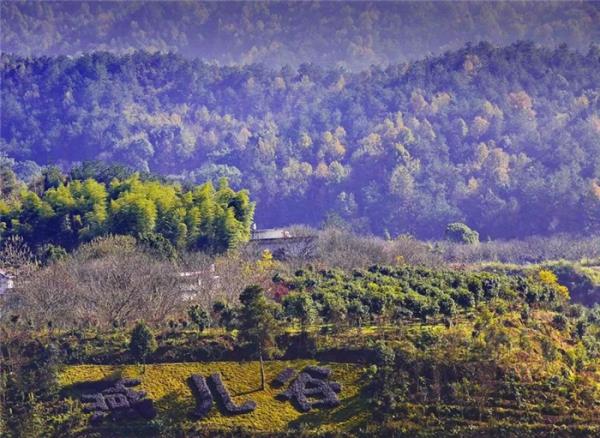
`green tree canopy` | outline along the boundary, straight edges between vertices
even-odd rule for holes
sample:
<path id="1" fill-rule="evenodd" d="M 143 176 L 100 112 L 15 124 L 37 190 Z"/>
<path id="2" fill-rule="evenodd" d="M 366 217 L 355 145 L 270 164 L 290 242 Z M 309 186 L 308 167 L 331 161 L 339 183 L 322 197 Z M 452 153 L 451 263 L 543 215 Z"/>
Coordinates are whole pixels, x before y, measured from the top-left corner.
<path id="1" fill-rule="evenodd" d="M 157 343 L 153 333 L 146 323 L 140 320 L 136 325 L 132 331 L 129 346 L 130 353 L 138 360 L 145 362 L 146 358 L 155 351 L 157 347 Z"/>
<path id="2" fill-rule="evenodd" d="M 185 189 L 179 184 L 143 179 L 139 174 L 135 173 L 124 179 L 112 179 L 109 185 L 91 178 L 61 182 L 66 177 L 56 176 L 57 182 L 39 195 L 32 190 L 23 189 L 15 196 L 0 201 L 0 238 L 15 235 L 22 236 L 30 246 L 37 247 L 47 244 L 59 245 L 69 250 L 97 236 L 109 234 L 134 236 L 154 247 L 164 249 L 164 253 L 171 253 L 171 248 L 191 248 L 209 251 L 224 251 L 250 239 L 250 227 L 253 219 L 254 207 L 246 190 L 235 192 L 223 181 L 217 190 L 209 183 Z"/>
<path id="3" fill-rule="evenodd" d="M 447 239 L 454 242 L 468 244 L 475 244 L 479 243 L 479 236 L 478 232 L 471 229 L 466 224 L 460 223 L 450 223 L 446 228 L 445 234 Z"/>
<path id="4" fill-rule="evenodd" d="M 268 301 L 261 286 L 254 285 L 246 287 L 240 295 L 241 308 L 239 312 L 238 338 L 242 343 L 246 344 L 248 348 L 258 356 L 260 364 L 261 389 L 265 388 L 265 377 L 264 372 L 263 357 L 270 357 L 273 353 L 277 351 L 276 336 L 280 328 L 279 322 L 275 319 L 276 304 Z"/>

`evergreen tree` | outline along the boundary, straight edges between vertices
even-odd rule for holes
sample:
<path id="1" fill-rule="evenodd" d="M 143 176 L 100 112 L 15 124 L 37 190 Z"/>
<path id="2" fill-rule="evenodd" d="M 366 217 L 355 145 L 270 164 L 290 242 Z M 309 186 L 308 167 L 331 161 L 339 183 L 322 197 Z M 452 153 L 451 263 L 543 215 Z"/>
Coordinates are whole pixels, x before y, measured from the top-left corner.
<path id="1" fill-rule="evenodd" d="M 462 223 L 450 223 L 446 228 L 445 234 L 447 239 L 454 242 L 466 244 L 475 244 L 479 243 L 479 236 L 478 232 L 473 230 L 466 225 Z"/>
<path id="2" fill-rule="evenodd" d="M 150 328 L 144 321 L 139 321 L 132 331 L 129 346 L 129 350 L 133 357 L 145 364 L 146 358 L 156 350 L 157 346 L 156 340 Z"/>
<path id="3" fill-rule="evenodd" d="M 252 285 L 244 289 L 240 296 L 241 308 L 239 314 L 238 330 L 239 330 L 238 338 L 243 343 L 258 357 L 260 365 L 260 371 L 261 389 L 264 390 L 265 386 L 265 378 L 263 358 L 269 357 L 277 351 L 276 340 L 276 336 L 280 328 L 279 324 L 275 317 L 276 306 L 268 301 L 264 294 L 264 290 L 260 286 Z"/>
<path id="4" fill-rule="evenodd" d="M 205 329 L 209 327 L 210 323 L 210 317 L 208 313 L 205 309 L 198 305 L 192 305 L 188 310 L 188 315 L 193 323 L 198 327 L 199 333 L 202 333 Z"/>

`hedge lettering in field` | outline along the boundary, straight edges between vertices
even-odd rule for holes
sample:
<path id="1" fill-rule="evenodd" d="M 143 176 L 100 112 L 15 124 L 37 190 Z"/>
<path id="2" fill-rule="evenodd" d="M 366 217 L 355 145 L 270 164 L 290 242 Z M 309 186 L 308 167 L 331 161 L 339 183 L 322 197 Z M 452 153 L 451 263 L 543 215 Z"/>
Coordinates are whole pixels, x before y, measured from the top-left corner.
<path id="1" fill-rule="evenodd" d="M 336 407 L 340 402 L 336 393 L 341 392 L 341 386 L 336 382 L 331 382 L 327 380 L 331 373 L 331 369 L 315 366 L 307 366 L 289 386 L 287 390 L 277 396 L 284 400 L 291 400 L 301 412 L 308 412 L 314 407 Z M 316 401 L 311 401 L 310 398 L 316 398 Z"/>
<path id="2" fill-rule="evenodd" d="M 146 393 L 142 391 L 135 391 L 130 388 L 140 384 L 140 381 L 135 379 L 122 379 L 113 383 L 107 388 L 95 393 L 82 395 L 81 400 L 85 405 L 84 412 L 92 412 L 91 421 L 95 423 L 111 415 L 116 419 L 131 419 L 139 416 L 145 419 L 152 419 L 157 415 L 151 399 L 146 398 Z"/>

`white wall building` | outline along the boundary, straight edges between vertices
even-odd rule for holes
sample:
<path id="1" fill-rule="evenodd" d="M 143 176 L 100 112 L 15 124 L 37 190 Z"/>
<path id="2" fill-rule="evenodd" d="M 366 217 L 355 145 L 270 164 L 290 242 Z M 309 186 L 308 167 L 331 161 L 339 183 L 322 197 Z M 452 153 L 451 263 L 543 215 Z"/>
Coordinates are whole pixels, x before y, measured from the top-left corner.
<path id="1" fill-rule="evenodd" d="M 3 271 L 0 271 L 0 294 L 7 292 L 5 291 L 14 287 L 14 281 L 12 276 Z"/>

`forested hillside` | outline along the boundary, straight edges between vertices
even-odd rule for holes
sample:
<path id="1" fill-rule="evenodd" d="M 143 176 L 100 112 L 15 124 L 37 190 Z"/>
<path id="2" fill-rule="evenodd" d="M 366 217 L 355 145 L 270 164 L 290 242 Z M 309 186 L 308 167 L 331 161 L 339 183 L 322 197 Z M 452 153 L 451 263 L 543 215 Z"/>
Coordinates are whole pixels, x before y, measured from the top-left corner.
<path id="1" fill-rule="evenodd" d="M 2 51 L 30 55 L 70 55 L 97 50 L 125 53 L 136 49 L 171 51 L 209 61 L 240 64 L 262 62 L 279 66 L 311 62 L 331 66 L 341 65 L 354 69 L 368 68 L 372 64 L 384 64 L 419 59 L 429 53 L 436 54 L 461 47 L 465 42 L 486 40 L 496 44 L 507 45 L 519 40 L 530 40 L 552 46 L 565 43 L 580 49 L 587 49 L 589 42 L 600 39 L 598 23 L 600 7 L 597 2 L 580 1 L 560 2 L 445 2 L 433 1 L 373 2 L 221 2 L 157 1 L 115 2 L 54 1 L 50 2 L 1 2 Z"/>
<path id="2" fill-rule="evenodd" d="M 600 47 L 593 45 L 584 53 L 563 46 L 552 50 L 523 42 L 499 48 L 483 43 L 415 62 L 350 72 L 341 68 L 327 69 L 311 64 L 275 69 L 260 64 L 224 68 L 177 55 L 137 52 L 127 55 L 96 53 L 75 57 L 28 58 L 4 54 L 1 61 L 2 97 L 2 134 L 0 149 L 26 169 L 27 159 L 42 164 L 59 163 L 67 168 L 75 162 L 97 158 L 200 183 L 227 175 L 233 187 L 247 187 L 257 203 L 256 217 L 260 227 L 300 223 L 345 222 L 358 231 L 395 234 L 408 232 L 423 238 L 440 237 L 449 222 L 462 221 L 478 231 L 482 238 L 518 237 L 559 232 L 596 232 L 600 230 Z"/>
<path id="3" fill-rule="evenodd" d="M 345 438 L 600 438 L 600 1 L 566 1 L 146 0 L 0 1 L 0 436 L 8 438 L 218 437 Z"/>

